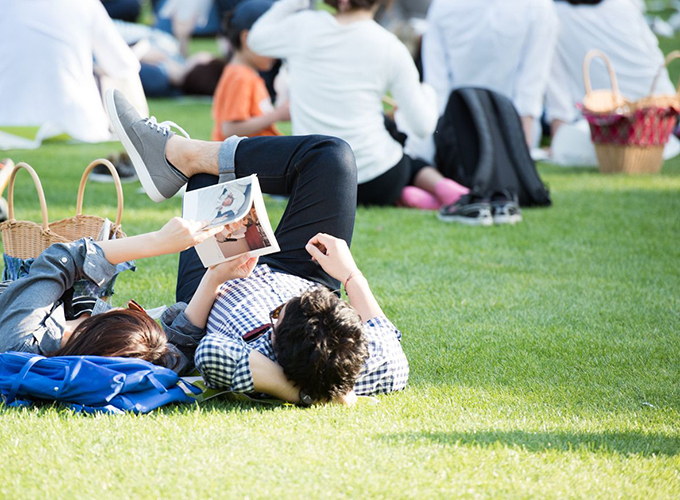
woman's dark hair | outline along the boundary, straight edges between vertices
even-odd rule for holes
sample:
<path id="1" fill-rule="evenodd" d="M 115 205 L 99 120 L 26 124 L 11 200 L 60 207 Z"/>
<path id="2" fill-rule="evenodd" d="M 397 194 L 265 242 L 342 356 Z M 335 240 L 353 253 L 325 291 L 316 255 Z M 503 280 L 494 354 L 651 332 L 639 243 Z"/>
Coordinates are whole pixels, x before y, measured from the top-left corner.
<path id="1" fill-rule="evenodd" d="M 371 9 L 376 6 L 381 6 L 385 8 L 389 8 L 393 2 L 393 0 L 349 0 L 349 5 L 351 10 L 358 9 Z M 324 0 L 324 3 L 337 10 L 339 9 L 340 0 Z"/>
<path id="2" fill-rule="evenodd" d="M 217 58 L 205 63 L 196 65 L 186 74 L 183 80 L 181 88 L 185 94 L 198 95 L 214 95 L 217 86 L 222 73 L 226 64 L 224 59 Z"/>
<path id="3" fill-rule="evenodd" d="M 114 357 L 126 357 L 142 359 L 153 363 L 166 365 L 168 360 L 167 337 L 159 325 L 145 313 L 138 311 L 124 309 L 110 311 L 106 313 L 88 318 L 78 325 L 70 338 L 64 346 L 48 355 L 49 357 L 60 356 L 91 355 Z"/>
<path id="4" fill-rule="evenodd" d="M 368 353 L 361 320 L 355 309 L 325 288 L 319 288 L 304 293 L 299 297 L 293 298 L 286 304 L 282 318 L 275 326 L 273 348 L 277 361 L 282 367 L 287 378 L 293 382 L 315 400 L 327 401 L 344 394 L 352 390 Z"/>
<path id="5" fill-rule="evenodd" d="M 233 51 L 234 50 L 241 50 L 241 42 L 240 35 L 242 30 L 238 27 L 234 26 L 231 21 L 235 14 L 235 10 L 231 10 L 224 15 L 222 21 L 221 30 L 223 34 L 228 41 Z"/>

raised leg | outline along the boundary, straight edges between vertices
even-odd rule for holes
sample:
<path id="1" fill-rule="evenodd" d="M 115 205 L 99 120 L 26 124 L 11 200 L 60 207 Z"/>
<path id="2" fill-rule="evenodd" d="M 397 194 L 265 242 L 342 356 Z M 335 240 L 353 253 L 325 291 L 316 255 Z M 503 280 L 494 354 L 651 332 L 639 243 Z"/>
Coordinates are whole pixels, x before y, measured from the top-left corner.
<path id="1" fill-rule="evenodd" d="M 290 196 L 288 205 L 275 232 L 281 251 L 259 260 L 276 269 L 315 281 L 334 289 L 339 287 L 339 283 L 326 274 L 310 257 L 304 246 L 316 233 L 323 232 L 351 242 L 355 216 L 357 191 L 355 160 L 350 147 L 339 139 L 322 136 L 299 137 L 260 137 L 242 140 L 238 145 L 233 159 L 237 178 L 257 174 L 263 192 Z M 193 174 L 187 189 L 194 189 L 218 182 L 215 174 L 225 171 L 224 156 L 215 148 L 216 143 L 187 142 L 186 149 L 193 150 L 193 157 L 184 151 L 168 153 L 168 159 L 184 174 Z M 205 271 L 193 249 L 181 254 L 176 298 L 182 302 L 190 299 Z M 168 143 L 169 152 L 178 144 L 174 137 Z M 213 173 L 209 176 L 195 174 L 207 171 Z"/>

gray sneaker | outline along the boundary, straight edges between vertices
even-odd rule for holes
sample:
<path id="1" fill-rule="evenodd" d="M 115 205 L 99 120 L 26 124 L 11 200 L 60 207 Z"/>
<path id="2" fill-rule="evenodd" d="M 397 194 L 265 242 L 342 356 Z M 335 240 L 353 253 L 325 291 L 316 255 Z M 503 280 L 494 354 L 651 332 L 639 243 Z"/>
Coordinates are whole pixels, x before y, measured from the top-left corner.
<path id="1" fill-rule="evenodd" d="M 106 94 L 106 105 L 108 114 L 114 129 L 127 152 L 142 185 L 148 196 L 155 202 L 160 202 L 172 197 L 188 180 L 184 175 L 166 161 L 165 150 L 168 139 L 175 134 L 169 129 L 172 125 L 189 138 L 188 134 L 180 127 L 172 122 L 167 122 L 158 123 L 154 117 L 142 118 L 119 90 L 111 88 Z"/>

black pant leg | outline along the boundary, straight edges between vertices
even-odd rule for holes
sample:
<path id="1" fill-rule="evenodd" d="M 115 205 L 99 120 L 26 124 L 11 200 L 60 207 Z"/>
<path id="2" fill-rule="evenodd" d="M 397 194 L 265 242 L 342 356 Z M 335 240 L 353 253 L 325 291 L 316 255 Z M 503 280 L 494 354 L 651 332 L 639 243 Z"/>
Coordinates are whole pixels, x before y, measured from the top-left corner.
<path id="1" fill-rule="evenodd" d="M 345 240 L 350 245 L 355 220 L 357 192 L 355 159 L 350 147 L 340 139 L 323 136 L 259 137 L 242 140 L 236 151 L 235 164 L 238 178 L 257 172 L 264 193 L 289 195 L 290 199 L 275 233 L 281 249 L 278 253 L 262 257 L 260 261 L 276 269 L 321 283 L 333 289 L 338 288 L 339 283 L 326 274 L 310 257 L 304 247 L 309 240 L 320 231 Z"/>
<path id="2" fill-rule="evenodd" d="M 403 155 L 400 161 L 393 167 L 373 180 L 363 183 L 358 186 L 358 202 L 360 205 L 373 206 L 395 206 L 401 195 L 403 188 L 408 185 L 411 174 L 411 163 L 408 156 Z"/>
<path id="3" fill-rule="evenodd" d="M 281 250 L 275 254 L 262 257 L 260 261 L 276 269 L 321 283 L 333 289 L 339 288 L 339 283 L 326 274 L 310 257 L 304 247 L 309 240 L 320 231 L 345 240 L 350 245 L 355 221 L 357 192 L 355 159 L 350 147 L 340 139 L 322 136 L 298 136 L 294 137 L 260 137 L 245 139 L 239 143 L 235 157 L 236 177 L 243 177 L 257 173 L 263 193 L 289 195 L 290 199 L 275 233 Z M 195 292 L 205 271 L 194 249 L 188 249 L 180 255 L 177 290 L 177 300 L 188 302 Z M 205 174 L 190 178 L 187 190 L 196 189 L 217 183 L 217 177 Z"/>

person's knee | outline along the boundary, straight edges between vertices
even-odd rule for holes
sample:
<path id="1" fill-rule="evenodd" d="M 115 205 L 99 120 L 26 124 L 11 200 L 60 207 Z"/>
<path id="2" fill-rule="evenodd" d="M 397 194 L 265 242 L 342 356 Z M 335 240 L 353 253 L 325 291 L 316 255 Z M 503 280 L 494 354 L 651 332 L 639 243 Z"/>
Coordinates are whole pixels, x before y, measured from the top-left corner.
<path id="1" fill-rule="evenodd" d="M 357 173 L 355 156 L 349 144 L 343 140 L 335 137 L 325 136 L 314 136 L 315 140 L 319 141 L 319 146 L 323 151 L 324 173 L 334 180 L 334 182 L 348 182 L 356 184 Z"/>

